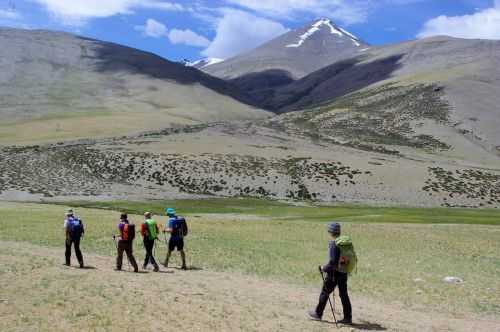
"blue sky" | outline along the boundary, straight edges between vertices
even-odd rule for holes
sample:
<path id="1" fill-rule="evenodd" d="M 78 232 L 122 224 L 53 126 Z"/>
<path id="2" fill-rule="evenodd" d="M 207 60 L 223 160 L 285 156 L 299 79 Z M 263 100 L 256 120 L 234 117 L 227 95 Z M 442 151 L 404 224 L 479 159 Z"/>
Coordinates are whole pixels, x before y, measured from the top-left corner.
<path id="1" fill-rule="evenodd" d="M 155 53 L 172 60 L 188 59 L 193 60 L 205 57 L 226 58 L 252 48 L 289 30 L 302 26 L 319 17 L 327 17 L 369 43 L 378 45 L 442 34 L 466 38 L 500 39 L 500 0 L 211 0 L 174 0 L 170 1 L 156 0 L 0 0 L 0 26 L 34 29 L 62 30 L 98 39 L 119 43 Z"/>

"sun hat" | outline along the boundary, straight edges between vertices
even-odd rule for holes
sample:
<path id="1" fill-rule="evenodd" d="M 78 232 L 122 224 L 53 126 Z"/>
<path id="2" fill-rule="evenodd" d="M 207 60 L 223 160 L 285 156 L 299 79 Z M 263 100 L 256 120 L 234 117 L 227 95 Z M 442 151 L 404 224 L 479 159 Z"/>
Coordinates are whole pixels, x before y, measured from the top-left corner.
<path id="1" fill-rule="evenodd" d="M 166 208 L 165 211 L 167 215 L 175 215 L 175 210 L 172 208 Z"/>

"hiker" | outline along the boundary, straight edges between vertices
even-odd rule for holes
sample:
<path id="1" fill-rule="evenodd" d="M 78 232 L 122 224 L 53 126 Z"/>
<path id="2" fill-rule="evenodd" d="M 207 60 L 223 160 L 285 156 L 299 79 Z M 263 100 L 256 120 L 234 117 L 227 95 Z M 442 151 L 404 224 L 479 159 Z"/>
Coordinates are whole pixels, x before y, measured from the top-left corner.
<path id="1" fill-rule="evenodd" d="M 337 322 L 343 324 L 352 324 L 352 310 L 347 287 L 348 272 L 351 271 L 352 265 L 346 268 L 345 263 L 349 259 L 341 255 L 341 250 L 337 242 L 341 233 L 341 227 L 339 223 L 335 222 L 328 224 L 327 229 L 333 240 L 329 241 L 329 260 L 326 265 L 321 267 L 322 272 L 326 272 L 326 276 L 316 309 L 308 313 L 311 319 L 317 320 L 321 320 L 322 316 L 330 295 L 338 285 L 339 291 L 339 295 L 342 303 L 343 311 L 343 319 Z M 357 259 L 354 253 L 353 265 Z M 342 237 L 347 238 L 350 242 L 350 237 Z"/>
<path id="2" fill-rule="evenodd" d="M 172 208 L 168 208 L 165 210 L 168 217 L 168 220 L 165 226 L 164 232 L 170 233 L 170 238 L 168 242 L 168 251 L 164 262 L 164 266 L 168 267 L 169 260 L 171 255 L 171 252 L 176 249 L 180 252 L 182 263 L 181 269 L 186 270 L 186 259 L 184 249 L 184 238 L 187 234 L 187 225 L 185 219 L 181 217 L 176 216 L 175 210 Z"/>
<path id="3" fill-rule="evenodd" d="M 144 214 L 145 220 L 141 226 L 141 233 L 143 237 L 143 242 L 146 252 L 145 261 L 144 259 L 143 269 L 146 269 L 148 264 L 150 263 L 153 265 L 155 273 L 159 271 L 159 267 L 154 258 L 153 253 L 153 249 L 157 235 L 159 230 L 156 222 L 152 219 L 152 215 L 149 211 Z"/>
<path id="4" fill-rule="evenodd" d="M 64 223 L 65 237 L 66 237 L 65 244 L 65 265 L 70 267 L 71 253 L 71 246 L 74 245 L 74 250 L 80 266 L 80 269 L 84 267 L 83 257 L 80 248 L 80 240 L 84 233 L 84 229 L 83 222 L 79 218 L 75 216 L 73 210 L 69 208 L 65 215 Z"/>
<path id="5" fill-rule="evenodd" d="M 117 251 L 116 270 L 120 271 L 122 267 L 123 257 L 123 252 L 125 251 L 128 260 L 134 269 L 134 272 L 138 273 L 138 266 L 135 259 L 133 255 L 133 241 L 135 237 L 135 225 L 129 223 L 128 217 L 126 213 L 122 213 L 120 217 L 120 221 L 117 227 L 119 231 L 120 235 L 117 246 Z M 114 234 L 112 238 L 115 238 Z"/>

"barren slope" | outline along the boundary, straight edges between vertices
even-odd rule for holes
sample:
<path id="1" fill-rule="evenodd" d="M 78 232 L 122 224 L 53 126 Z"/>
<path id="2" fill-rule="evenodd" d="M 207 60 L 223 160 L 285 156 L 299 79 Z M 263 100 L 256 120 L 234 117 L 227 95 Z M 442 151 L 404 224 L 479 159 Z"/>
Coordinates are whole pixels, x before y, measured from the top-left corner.
<path id="1" fill-rule="evenodd" d="M 228 83 L 205 74 L 195 69 L 171 62 L 149 53 L 118 45 L 56 32 L 9 29 L 1 28 L 0 33 L 0 97 L 2 104 L 0 111 L 0 144 L 19 143 L 30 143 L 89 137 L 114 136 L 140 132 L 144 130 L 164 128 L 176 124 L 190 124 L 214 121 L 261 118 L 267 114 L 242 103 L 250 100 Z"/>

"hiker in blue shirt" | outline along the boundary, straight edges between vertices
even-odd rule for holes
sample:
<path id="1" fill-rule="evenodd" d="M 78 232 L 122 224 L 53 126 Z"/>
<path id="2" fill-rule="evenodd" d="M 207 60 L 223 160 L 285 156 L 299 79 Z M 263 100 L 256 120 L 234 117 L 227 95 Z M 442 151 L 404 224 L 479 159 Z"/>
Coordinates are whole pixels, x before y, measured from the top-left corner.
<path id="1" fill-rule="evenodd" d="M 170 233 L 170 239 L 168 243 L 168 250 L 164 264 L 167 268 L 172 251 L 177 248 L 180 253 L 182 261 L 182 265 L 181 269 L 186 270 L 186 261 L 184 249 L 184 236 L 187 235 L 187 228 L 186 224 L 185 219 L 177 216 L 173 208 L 168 208 L 165 210 L 169 219 L 168 220 L 165 226 L 164 232 Z"/>
<path id="2" fill-rule="evenodd" d="M 80 249 L 80 240 L 84 233 L 84 229 L 83 222 L 79 218 L 75 216 L 72 209 L 69 209 L 66 214 L 64 219 L 65 241 L 65 265 L 70 266 L 71 252 L 71 248 L 73 244 L 75 253 L 81 269 L 84 267 L 83 256 Z"/>

